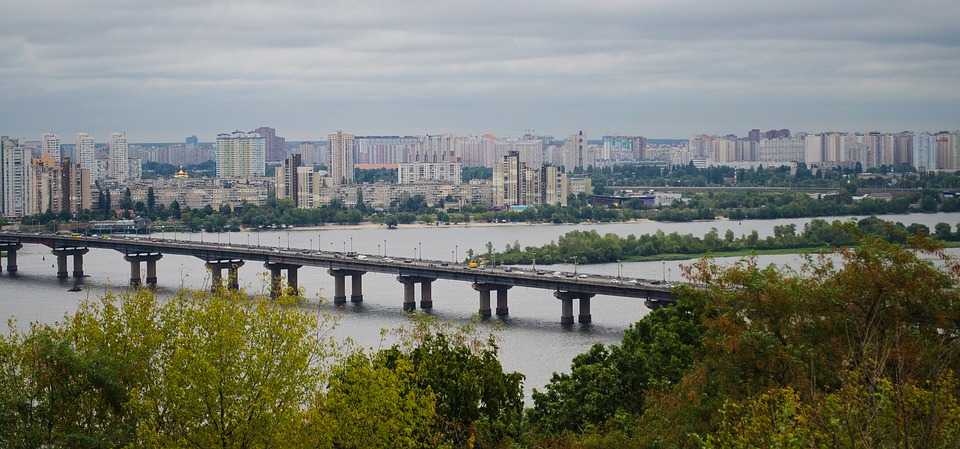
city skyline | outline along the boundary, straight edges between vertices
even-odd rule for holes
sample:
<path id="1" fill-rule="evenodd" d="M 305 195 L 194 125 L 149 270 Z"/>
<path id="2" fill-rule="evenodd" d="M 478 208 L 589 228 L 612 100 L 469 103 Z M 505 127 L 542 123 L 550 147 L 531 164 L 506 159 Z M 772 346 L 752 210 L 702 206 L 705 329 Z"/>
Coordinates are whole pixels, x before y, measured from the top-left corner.
<path id="1" fill-rule="evenodd" d="M 440 132 L 521 136 L 528 130 L 560 139 L 582 130 L 589 136 L 615 134 L 682 139 L 694 134 L 738 134 L 754 128 L 805 131 L 935 131 L 960 129 L 960 4 L 936 0 L 909 2 L 853 0 L 839 3 L 820 0 L 790 4 L 743 0 L 717 3 L 700 0 L 609 2 L 421 2 L 410 4 L 377 1 L 354 4 L 282 2 L 166 2 L 151 4 L 20 2 L 5 9 L 0 24 L 0 124 L 4 134 L 33 137 L 51 131 L 67 137 L 83 131 L 102 137 L 121 129 L 136 142 L 177 142 L 187 135 L 251 129 L 267 124 L 291 141 L 320 141 L 329 132 L 342 129 L 356 135 L 430 134 Z"/>

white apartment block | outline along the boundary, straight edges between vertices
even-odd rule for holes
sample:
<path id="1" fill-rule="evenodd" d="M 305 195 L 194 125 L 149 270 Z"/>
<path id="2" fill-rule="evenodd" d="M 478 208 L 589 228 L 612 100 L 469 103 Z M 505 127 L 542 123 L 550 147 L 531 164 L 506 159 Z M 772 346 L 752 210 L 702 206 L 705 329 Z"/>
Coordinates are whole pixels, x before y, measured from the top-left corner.
<path id="1" fill-rule="evenodd" d="M 330 153 L 330 174 L 333 179 L 334 185 L 348 185 L 354 183 L 354 170 L 353 147 L 354 135 L 338 131 L 328 134 L 328 146 Z"/>
<path id="2" fill-rule="evenodd" d="M 228 205 L 232 207 L 238 207 L 246 203 L 261 206 L 266 204 L 269 190 L 273 188 L 273 182 L 262 178 L 255 180 L 247 178 L 188 178 L 184 179 L 166 179 L 142 180 L 132 183 L 129 187 L 131 191 L 131 197 L 134 202 L 140 201 L 147 202 L 148 194 L 150 187 L 154 189 L 155 202 L 169 207 L 176 200 L 181 207 L 202 208 L 208 205 L 214 208 L 218 208 L 222 205 Z M 110 196 L 116 207 L 122 196 L 122 192 L 115 192 Z"/>
<path id="3" fill-rule="evenodd" d="M 244 178 L 265 176 L 265 139 L 255 132 L 247 133 L 236 131 L 230 134 L 222 133 L 217 136 L 216 154 L 216 174 L 218 178 Z"/>
<path id="4" fill-rule="evenodd" d="M 117 133 L 111 133 L 109 140 L 109 177 L 114 180 L 120 183 L 124 183 L 130 178 L 129 173 L 128 142 L 125 133 L 119 132 Z"/>
<path id="5" fill-rule="evenodd" d="M 76 136 L 76 146 L 75 150 L 78 160 L 78 161 L 82 168 L 89 170 L 92 175 L 95 171 L 95 155 L 95 139 L 89 132 L 79 132 Z M 95 182 L 97 180 L 91 175 L 91 182 Z"/>
<path id="6" fill-rule="evenodd" d="M 462 164 L 448 162 L 446 163 L 406 163 L 398 164 L 398 184 L 409 184 L 425 182 L 436 182 L 454 184 L 458 184 L 462 183 Z"/>
<path id="7" fill-rule="evenodd" d="M 55 133 L 43 133 L 41 137 L 41 147 L 42 153 L 47 154 L 51 158 L 58 160 L 61 158 L 61 150 L 60 139 Z"/>
<path id="8" fill-rule="evenodd" d="M 3 135 L 0 139 L 0 215 L 8 217 L 21 217 L 27 215 L 30 201 L 27 185 L 29 158 L 26 148 L 20 145 L 18 139 L 11 139 Z"/>

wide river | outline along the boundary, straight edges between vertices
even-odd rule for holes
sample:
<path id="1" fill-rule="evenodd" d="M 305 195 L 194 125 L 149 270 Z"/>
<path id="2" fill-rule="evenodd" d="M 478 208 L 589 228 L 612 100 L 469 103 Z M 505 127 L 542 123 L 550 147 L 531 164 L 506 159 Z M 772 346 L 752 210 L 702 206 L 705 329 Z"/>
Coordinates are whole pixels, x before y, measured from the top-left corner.
<path id="1" fill-rule="evenodd" d="M 774 225 L 796 224 L 799 232 L 811 218 L 761 221 L 718 221 L 687 223 L 637 223 L 557 225 L 506 224 L 501 226 L 456 226 L 355 229 L 332 225 L 313 230 L 282 230 L 256 233 L 186 234 L 162 234 L 158 237 L 232 244 L 248 244 L 334 251 L 351 250 L 368 254 L 386 253 L 395 258 L 418 258 L 440 260 L 463 259 L 468 248 L 483 254 L 488 241 L 498 250 L 517 241 L 522 247 L 544 245 L 573 230 L 595 230 L 601 234 L 638 235 L 657 231 L 687 233 L 700 237 L 716 227 L 722 236 L 729 228 L 738 236 L 757 230 L 761 238 L 773 234 Z M 597 295 L 592 301 L 593 324 L 560 325 L 560 303 L 550 291 L 515 287 L 508 292 L 510 317 L 488 321 L 499 325 L 500 357 L 506 370 L 524 373 L 527 400 L 534 388 L 542 389 L 554 372 L 568 372 L 572 358 L 597 343 L 611 344 L 620 342 L 623 330 L 649 313 L 642 300 Z M 19 272 L 14 276 L 4 271 L 0 278 L 0 318 L 14 317 L 21 328 L 33 321 L 52 323 L 74 311 L 83 298 L 98 296 L 108 289 L 125 289 L 129 279 L 129 265 L 117 251 L 93 249 L 84 257 L 85 279 L 57 280 L 51 250 L 40 245 L 26 245 L 18 254 Z M 393 340 L 382 341 L 382 329 L 395 329 L 408 323 L 402 311 L 402 285 L 392 276 L 372 272 L 363 277 L 364 303 L 338 307 L 316 299 L 332 297 L 333 279 L 324 269 L 306 267 L 299 271 L 299 283 L 317 308 L 341 315 L 337 336 L 352 338 L 364 347 L 376 348 Z M 446 322 L 468 322 L 479 308 L 479 296 L 467 282 L 437 280 L 433 286 L 434 307 L 429 313 Z M 201 260 L 191 257 L 166 255 L 158 263 L 159 288 L 169 291 L 181 286 L 206 289 L 210 282 Z M 679 280 L 681 266 L 685 261 L 618 263 L 577 266 L 583 272 L 653 279 Z M 940 221 L 955 227 L 960 220 L 960 213 L 882 216 L 884 220 L 924 224 L 932 229 Z M 240 269 L 240 282 L 249 291 L 263 291 L 263 265 L 252 261 Z M 762 263 L 795 264 L 799 259 L 796 255 L 761 256 Z M 552 265 L 547 270 L 573 271 L 573 265 Z M 80 281 L 82 292 L 66 291 Z M 720 263 L 733 263 L 737 258 L 720 259 Z M 10 331 L 0 324 L 3 333 Z"/>

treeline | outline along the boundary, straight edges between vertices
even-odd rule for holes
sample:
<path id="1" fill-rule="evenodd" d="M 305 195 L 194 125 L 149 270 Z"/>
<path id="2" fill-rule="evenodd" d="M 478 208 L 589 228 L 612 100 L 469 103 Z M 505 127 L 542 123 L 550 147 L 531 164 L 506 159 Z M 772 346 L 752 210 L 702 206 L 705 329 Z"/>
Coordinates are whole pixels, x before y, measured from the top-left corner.
<path id="1" fill-rule="evenodd" d="M 522 375 L 502 370 L 495 338 L 482 336 L 471 324 L 452 328 L 423 318 L 397 334 L 398 343 L 372 352 L 329 338 L 336 321 L 299 305 L 297 296 L 284 296 L 273 302 L 260 296 L 251 301 L 241 292 L 180 291 L 170 298 L 158 298 L 151 290 L 143 289 L 82 303 L 78 311 L 59 324 L 31 323 L 29 330 L 0 335 L 0 446 L 12 448 L 60 447 L 65 448 L 164 447 L 386 448 L 497 447 L 518 437 L 523 414 Z"/>
<path id="2" fill-rule="evenodd" d="M 735 186 L 752 187 L 833 188 L 855 191 L 859 188 L 948 189 L 960 188 L 960 176 L 955 172 L 942 171 L 932 172 L 920 172 L 908 164 L 898 166 L 883 165 L 865 170 L 858 164 L 852 167 L 836 166 L 826 166 L 814 171 L 801 162 L 793 174 L 789 166 L 761 166 L 749 169 L 736 168 L 728 166 L 716 166 L 697 168 L 692 164 L 668 167 L 636 165 L 617 165 L 599 168 L 591 167 L 586 172 L 596 186 L 607 189 L 617 186 L 643 186 L 662 187 L 677 186 L 700 187 Z M 896 177 L 870 176 L 860 176 L 865 173 L 876 175 L 888 175 L 896 173 Z"/>
<path id="3" fill-rule="evenodd" d="M 796 224 L 776 225 L 773 235 L 761 239 L 756 229 L 747 234 L 737 236 L 732 230 L 728 230 L 721 236 L 715 227 L 702 237 L 674 232 L 668 234 L 660 230 L 652 234 L 621 236 L 611 233 L 601 235 L 596 231 L 572 231 L 565 234 L 556 241 L 538 247 L 528 246 L 521 249 L 519 242 L 509 245 L 502 252 L 496 252 L 491 244 L 487 244 L 485 253 L 468 252 L 468 257 L 483 257 L 486 261 L 507 264 L 606 263 L 676 255 L 697 256 L 705 254 L 757 250 L 812 249 L 852 245 L 864 235 L 880 237 L 890 242 L 903 243 L 912 235 L 932 235 L 943 241 L 960 241 L 960 223 L 955 233 L 949 223 L 938 223 L 932 231 L 925 225 L 916 223 L 906 226 L 901 223 L 891 223 L 872 216 L 844 226 L 836 219 L 832 224 L 822 219 L 813 219 L 798 232 Z"/>
<path id="4" fill-rule="evenodd" d="M 697 287 L 679 286 L 679 305 L 657 309 L 625 332 L 621 345 L 598 345 L 575 358 L 569 374 L 555 374 L 543 391 L 533 391 L 534 407 L 528 414 L 534 434 L 544 435 L 550 447 L 579 448 L 607 448 L 918 447 L 947 448 L 960 447 L 960 392 L 960 294 L 957 261 L 939 250 L 937 244 L 921 237 L 911 240 L 911 247 L 867 236 L 851 247 L 834 250 L 840 260 L 812 258 L 799 270 L 759 266 L 754 258 L 725 268 L 705 259 L 688 268 L 685 276 Z"/>

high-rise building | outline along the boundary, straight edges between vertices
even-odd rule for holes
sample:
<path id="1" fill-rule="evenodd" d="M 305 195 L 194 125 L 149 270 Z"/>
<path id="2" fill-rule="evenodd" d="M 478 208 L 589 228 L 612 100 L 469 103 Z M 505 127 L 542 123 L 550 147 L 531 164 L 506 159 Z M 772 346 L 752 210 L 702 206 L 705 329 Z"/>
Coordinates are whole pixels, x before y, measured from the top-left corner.
<path id="1" fill-rule="evenodd" d="M 109 177 L 121 183 L 125 183 L 129 178 L 128 142 L 125 133 L 119 132 L 117 133 L 111 133 L 109 141 Z"/>
<path id="2" fill-rule="evenodd" d="M 41 137 L 41 152 L 47 154 L 51 158 L 57 160 L 61 159 L 61 151 L 60 140 L 56 133 L 43 133 Z"/>
<path id="3" fill-rule="evenodd" d="M 524 189 L 526 176 L 526 166 L 521 162 L 519 152 L 514 151 L 503 157 L 494 165 L 493 170 L 494 200 L 494 205 L 500 207 L 506 207 L 517 205 L 525 204 L 526 193 Z"/>
<path id="4" fill-rule="evenodd" d="M 569 137 L 564 140 L 563 155 L 562 157 L 564 169 L 569 172 L 573 172 L 575 168 L 585 169 L 584 159 L 586 147 L 588 143 L 587 138 L 581 130 L 580 132 Z"/>
<path id="5" fill-rule="evenodd" d="M 280 166 L 275 171 L 277 198 L 288 198 L 293 200 L 295 204 L 299 205 L 298 168 L 302 166 L 302 159 L 300 154 L 292 154 L 284 160 Z"/>
<path id="6" fill-rule="evenodd" d="M 638 160 L 646 158 L 646 138 L 642 136 L 603 136 L 603 153 L 605 159 L 613 161 L 621 161 Z"/>
<path id="7" fill-rule="evenodd" d="M 95 153 L 95 141 L 93 136 L 87 132 L 79 132 L 76 137 L 76 147 L 75 152 L 79 160 L 81 167 L 88 170 L 92 173 L 96 170 Z M 97 181 L 91 175 L 91 182 Z"/>
<path id="8" fill-rule="evenodd" d="M 29 202 L 27 184 L 28 155 L 26 148 L 20 145 L 18 139 L 11 139 L 4 135 L 0 139 L 0 216 L 21 217 L 27 214 L 27 206 Z"/>
<path id="9" fill-rule="evenodd" d="M 257 133 L 264 139 L 265 151 L 265 160 L 268 162 L 279 162 L 285 160 L 286 156 L 286 142 L 284 137 L 277 136 L 275 128 L 267 127 L 260 127 L 253 131 Z"/>
<path id="10" fill-rule="evenodd" d="M 354 178 L 353 143 L 354 138 L 353 134 L 345 133 L 341 131 L 328 134 L 328 146 L 330 153 L 330 174 L 333 179 L 333 184 L 337 186 L 342 185 L 354 184 Z"/>
<path id="11" fill-rule="evenodd" d="M 218 177 L 250 177 L 265 176 L 265 141 L 257 132 L 244 133 L 236 131 L 230 134 L 224 133 L 217 135 L 216 162 L 216 173 Z"/>

